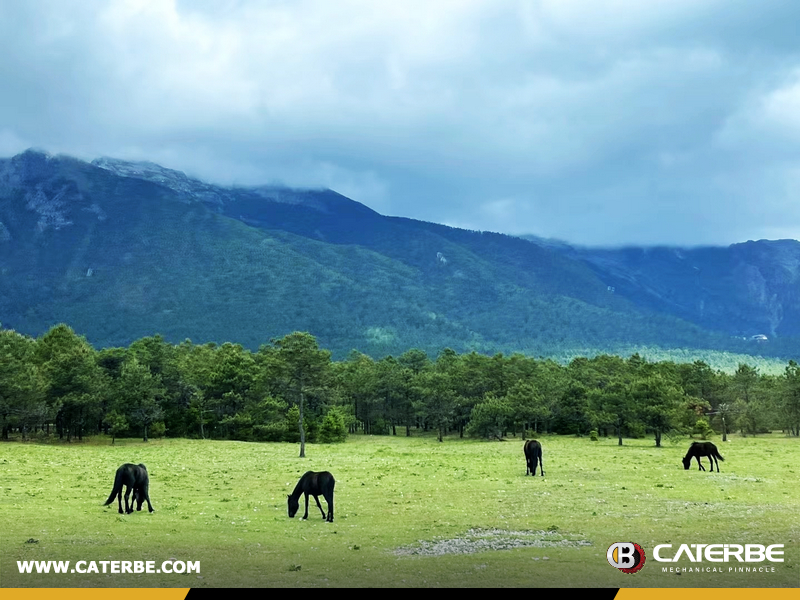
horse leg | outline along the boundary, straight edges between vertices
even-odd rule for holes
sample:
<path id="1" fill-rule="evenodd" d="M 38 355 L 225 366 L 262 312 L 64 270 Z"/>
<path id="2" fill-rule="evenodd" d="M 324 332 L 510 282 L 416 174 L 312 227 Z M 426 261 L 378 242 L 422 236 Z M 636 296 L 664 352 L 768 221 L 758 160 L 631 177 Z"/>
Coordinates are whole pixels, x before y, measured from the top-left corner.
<path id="1" fill-rule="evenodd" d="M 544 478 L 545 474 L 543 467 L 543 463 L 541 455 L 539 458 L 539 464 L 542 478 L 543 476 Z"/>
<path id="2" fill-rule="evenodd" d="M 696 456 L 697 462 L 698 460 L 699 470 L 705 471 L 704 467 L 702 465 L 701 460 L 699 456 Z"/>
<path id="3" fill-rule="evenodd" d="M 331 490 L 330 494 L 325 496 L 325 499 L 328 505 L 328 514 L 326 520 L 328 522 L 333 522 L 333 516 L 334 512 L 333 505 L 333 493 Z"/>
<path id="4" fill-rule="evenodd" d="M 308 518 L 309 495 L 307 491 L 305 494 L 305 513 L 303 517 L 304 520 Z"/>
<path id="5" fill-rule="evenodd" d="M 120 489 L 117 495 L 119 510 L 119 514 L 126 514 L 123 512 L 122 505 L 122 498 L 123 496 L 122 491 L 122 487 L 120 487 Z"/>
<path id="6" fill-rule="evenodd" d="M 133 490 L 133 486 L 126 487 L 125 502 L 125 509 L 127 514 L 130 514 L 134 512 L 133 507 L 133 503 L 129 503 L 129 499 Z"/>
<path id="7" fill-rule="evenodd" d="M 146 500 L 148 507 L 148 509 L 150 513 L 154 512 L 154 510 L 151 504 L 149 496 L 149 485 L 146 485 L 143 490 L 144 499 Z"/>
<path id="8" fill-rule="evenodd" d="M 315 498 L 316 503 L 322 514 L 322 518 L 325 519 L 327 518 L 326 514 L 323 509 L 322 510 L 321 504 L 317 495 L 314 495 L 314 500 Z"/>

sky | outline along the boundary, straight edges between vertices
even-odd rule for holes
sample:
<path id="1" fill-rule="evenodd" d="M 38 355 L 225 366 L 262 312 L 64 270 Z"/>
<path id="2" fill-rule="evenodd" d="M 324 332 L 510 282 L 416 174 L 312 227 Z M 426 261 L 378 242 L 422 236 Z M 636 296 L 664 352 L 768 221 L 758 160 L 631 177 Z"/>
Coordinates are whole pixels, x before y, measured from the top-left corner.
<path id="1" fill-rule="evenodd" d="M 530 234 L 591 246 L 650 245 L 725 245 L 752 239 L 800 239 L 800 35 L 800 3 L 774 0 L 402 0 L 0 0 L 0 158 L 32 147 L 89 160 L 102 156 L 151 161 L 209 182 L 228 185 L 282 184 L 298 187 L 329 187 L 384 214 L 516 235 Z"/>

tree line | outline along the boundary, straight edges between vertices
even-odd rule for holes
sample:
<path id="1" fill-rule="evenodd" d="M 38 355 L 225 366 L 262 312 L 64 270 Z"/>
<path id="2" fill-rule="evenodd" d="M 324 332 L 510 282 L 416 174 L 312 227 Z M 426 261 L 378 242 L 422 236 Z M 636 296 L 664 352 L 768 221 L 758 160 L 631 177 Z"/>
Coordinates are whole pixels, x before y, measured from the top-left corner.
<path id="1" fill-rule="evenodd" d="M 299 442 L 302 457 L 306 442 L 342 442 L 349 433 L 409 436 L 432 431 L 441 441 L 449 435 L 502 439 L 509 435 L 528 437 L 546 433 L 616 437 L 621 445 L 624 438 L 651 435 L 659 447 L 664 436 L 693 434 L 705 437 L 737 431 L 749 436 L 777 429 L 800 437 L 800 366 L 791 360 L 781 375 L 766 375 L 744 363 L 731 375 L 703 363 L 648 362 L 635 354 L 628 358 L 611 355 L 572 359 L 568 364 L 519 354 L 486 356 L 475 352 L 460 354 L 446 348 L 433 359 L 417 348 L 376 360 L 355 350 L 344 360 L 335 362 L 310 333 L 296 332 L 270 342 L 254 352 L 232 343 L 170 344 L 159 335 L 138 339 L 126 348 L 95 349 L 82 337 L 61 323 L 37 339 L 0 328 L 0 425 L 3 439 L 54 436 L 69 440 L 102 433 L 115 437 L 136 435 L 145 440 L 160 436 L 261 441 Z"/>

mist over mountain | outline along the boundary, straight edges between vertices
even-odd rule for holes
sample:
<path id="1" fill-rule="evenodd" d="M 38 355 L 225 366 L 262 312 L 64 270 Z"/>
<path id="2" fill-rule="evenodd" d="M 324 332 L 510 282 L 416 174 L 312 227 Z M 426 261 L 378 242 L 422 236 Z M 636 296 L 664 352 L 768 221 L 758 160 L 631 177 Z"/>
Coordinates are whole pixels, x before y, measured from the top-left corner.
<path id="1" fill-rule="evenodd" d="M 446 346 L 458 351 L 515 352 L 550 355 L 574 351 L 610 351 L 635 345 L 766 353 L 784 356 L 797 349 L 800 331 L 797 275 L 800 263 L 800 245 L 795 240 L 750 242 L 725 248 L 690 249 L 636 248 L 609 250 L 581 248 L 562 242 L 459 229 L 405 218 L 384 216 L 329 189 L 305 190 L 276 186 L 230 187 L 209 184 L 152 163 L 102 158 L 89 162 L 31 150 L 0 162 L 0 324 L 34 336 L 63 321 L 98 347 L 126 345 L 137 338 L 159 333 L 174 344 L 188 338 L 197 343 L 233 341 L 253 349 L 293 330 L 309 331 L 340 359 L 353 349 L 377 356 L 417 347 L 435 354 Z M 766 334 L 767 344 L 740 338 Z"/>

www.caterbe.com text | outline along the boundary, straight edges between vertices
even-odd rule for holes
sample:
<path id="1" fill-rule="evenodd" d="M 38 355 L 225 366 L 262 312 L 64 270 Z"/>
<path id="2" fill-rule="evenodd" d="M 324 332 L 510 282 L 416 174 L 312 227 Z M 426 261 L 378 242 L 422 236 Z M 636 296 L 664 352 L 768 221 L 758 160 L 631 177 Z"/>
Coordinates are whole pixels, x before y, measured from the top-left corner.
<path id="1" fill-rule="evenodd" d="M 17 561 L 19 573 L 35 573 L 39 574 L 50 573 L 72 573 L 85 574 L 98 573 L 160 574 L 164 573 L 169 574 L 200 573 L 200 561 L 163 561 L 158 569 L 155 561 L 88 561 L 82 560 L 75 563 L 74 567 L 70 567 L 70 561 Z"/>

